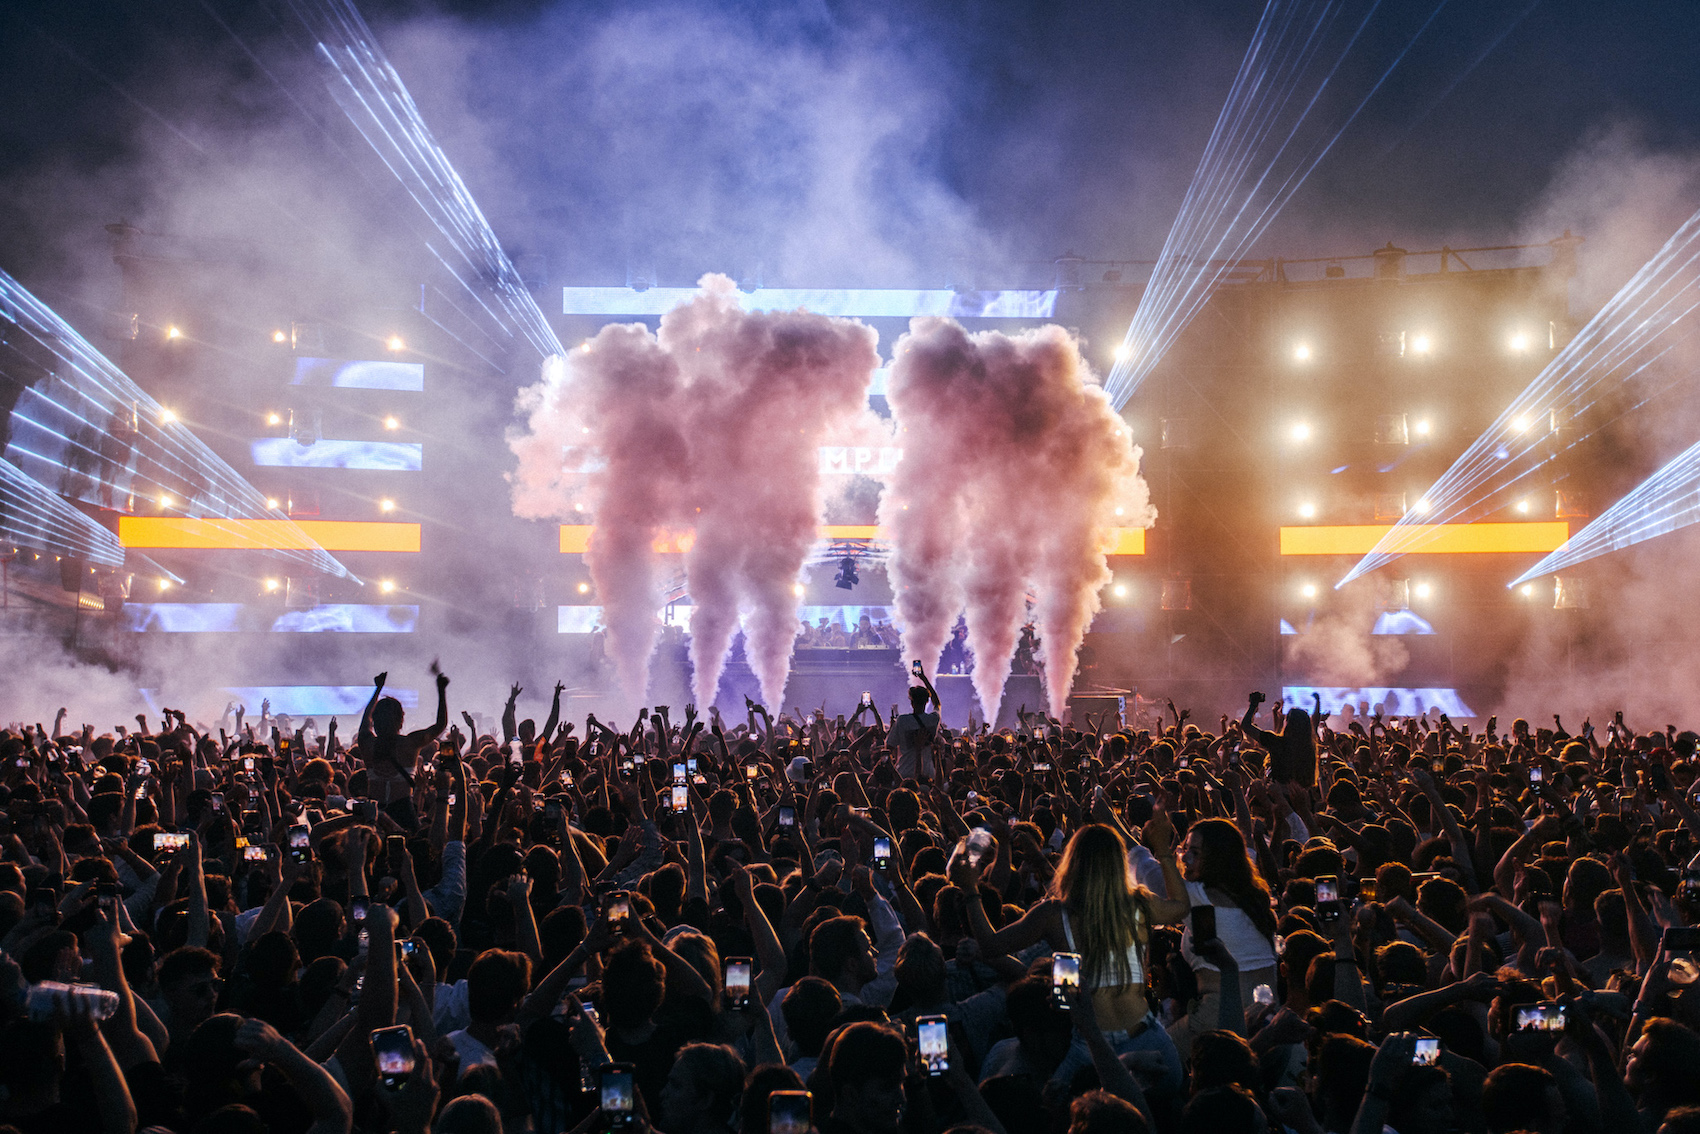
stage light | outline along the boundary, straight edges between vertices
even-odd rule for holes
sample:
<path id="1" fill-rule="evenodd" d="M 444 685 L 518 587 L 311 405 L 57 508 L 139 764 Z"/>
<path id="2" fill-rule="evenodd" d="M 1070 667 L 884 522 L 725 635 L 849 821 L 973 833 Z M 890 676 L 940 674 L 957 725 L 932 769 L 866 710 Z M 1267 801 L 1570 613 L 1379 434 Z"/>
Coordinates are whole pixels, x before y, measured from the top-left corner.
<path id="1" fill-rule="evenodd" d="M 1297 510 L 1300 517 L 1307 519 L 1314 518 L 1317 512 L 1316 505 L 1312 502 L 1307 501 L 1299 504 Z"/>
<path id="2" fill-rule="evenodd" d="M 169 590 L 172 584 L 169 579 L 162 578 L 158 580 L 158 590 L 162 592 Z"/>
<path id="3" fill-rule="evenodd" d="M 1531 424 L 1531 420 L 1526 416 L 1518 416 L 1512 420 L 1510 424 L 1513 431 L 1519 433 L 1527 432 Z"/>
<path id="4" fill-rule="evenodd" d="M 1299 343 L 1294 346 L 1293 351 L 1293 359 L 1297 362 L 1306 362 L 1310 360 L 1312 356 L 1312 349 L 1307 343 Z"/>
<path id="5" fill-rule="evenodd" d="M 1316 597 L 1318 590 L 1317 586 L 1313 583 L 1306 583 L 1301 588 L 1301 594 L 1306 598 L 1312 598 Z"/>
<path id="6" fill-rule="evenodd" d="M 1414 354 L 1420 355 L 1429 353 L 1432 348 L 1431 338 L 1426 334 L 1416 334 L 1411 341 L 1411 349 Z"/>
<path id="7" fill-rule="evenodd" d="M 1414 425 L 1414 432 L 1420 436 L 1426 436 L 1430 433 L 1431 425 L 1427 419 L 1419 419 Z"/>
<path id="8" fill-rule="evenodd" d="M 280 580 L 273 578 L 268 578 L 264 580 L 264 590 L 269 593 L 275 592 L 280 588 L 281 584 Z"/>
<path id="9" fill-rule="evenodd" d="M 1533 584 L 1529 583 L 1522 586 L 1520 593 L 1526 598 L 1533 597 L 1535 588 Z"/>
<path id="10" fill-rule="evenodd" d="M 160 419 L 162 423 L 170 424 L 177 420 L 177 416 L 174 411 L 168 408 L 162 408 L 160 412 Z"/>
<path id="11" fill-rule="evenodd" d="M 268 497 L 265 502 L 266 506 L 269 510 L 277 510 L 280 506 L 280 501 L 274 497 Z"/>
<path id="12" fill-rule="evenodd" d="M 385 430 L 394 430 L 399 429 L 400 425 L 399 419 L 392 415 L 385 418 L 383 423 Z"/>
<path id="13" fill-rule="evenodd" d="M 282 344 L 288 342 L 288 335 L 284 330 L 274 330 L 271 337 L 273 342 L 277 344 Z"/>
<path id="14" fill-rule="evenodd" d="M 1114 509 L 1114 515 L 1119 517 L 1124 515 L 1125 508 L 1119 506 Z"/>
<path id="15" fill-rule="evenodd" d="M 183 338 L 183 331 L 175 325 L 170 325 L 166 328 L 165 337 L 168 341 L 174 341 Z"/>
<path id="16" fill-rule="evenodd" d="M 388 350 L 392 352 L 399 352 L 405 349 L 405 341 L 398 335 L 391 335 L 387 340 L 386 345 Z"/>
<path id="17" fill-rule="evenodd" d="M 1117 346 L 1113 352 L 1113 357 L 1116 362 L 1121 362 L 1131 357 L 1132 353 L 1131 348 L 1124 343 Z"/>
<path id="18" fill-rule="evenodd" d="M 396 584 L 393 580 L 385 579 L 380 581 L 379 587 L 382 593 L 393 593 L 396 589 Z"/>
<path id="19" fill-rule="evenodd" d="M 1522 353 L 1527 352 L 1530 346 L 1530 337 L 1525 333 L 1519 332 L 1513 334 L 1509 340 L 1509 346 L 1512 351 L 1518 353 Z"/>
<path id="20" fill-rule="evenodd" d="M 589 583 L 580 581 L 576 589 L 578 594 L 583 595 L 588 594 L 591 588 Z"/>
<path id="21" fill-rule="evenodd" d="M 834 581 L 838 589 L 850 590 L 859 583 L 859 579 L 854 558 L 850 556 L 844 556 L 840 562 L 838 571 Z"/>
<path id="22" fill-rule="evenodd" d="M 1518 502 L 1515 507 L 1518 514 L 1528 514 L 1530 510 L 1530 502 L 1526 499 Z"/>
<path id="23" fill-rule="evenodd" d="M 1128 589 L 1125 584 L 1116 584 L 1113 588 L 1113 594 L 1118 598 L 1125 598 L 1128 592 Z"/>
<path id="24" fill-rule="evenodd" d="M 266 417 L 267 424 L 271 426 L 276 426 L 282 424 L 282 419 L 281 415 L 275 412 L 269 412 Z"/>
<path id="25" fill-rule="evenodd" d="M 379 501 L 380 510 L 385 513 L 389 513 L 394 511 L 396 507 L 395 500 L 388 498 L 384 498 Z"/>
<path id="26" fill-rule="evenodd" d="M 797 583 L 792 587 L 794 596 L 801 598 L 805 593 L 805 588 L 803 584 Z"/>
<path id="27" fill-rule="evenodd" d="M 1300 422 L 1292 426 L 1290 432 L 1291 439 L 1296 443 L 1302 443 L 1308 441 L 1313 433 L 1311 427 L 1308 423 Z"/>
<path id="28" fill-rule="evenodd" d="M 1414 595 L 1418 598 L 1423 599 L 1429 598 L 1432 592 L 1431 584 L 1425 582 L 1421 582 L 1414 585 L 1413 590 Z"/>
<path id="29" fill-rule="evenodd" d="M 591 342 L 588 339 L 581 344 L 580 349 L 582 353 L 589 353 L 591 350 Z"/>
<path id="30" fill-rule="evenodd" d="M 162 493 L 158 498 L 157 503 L 160 508 L 168 508 L 174 505 L 174 498 L 169 494 Z"/>

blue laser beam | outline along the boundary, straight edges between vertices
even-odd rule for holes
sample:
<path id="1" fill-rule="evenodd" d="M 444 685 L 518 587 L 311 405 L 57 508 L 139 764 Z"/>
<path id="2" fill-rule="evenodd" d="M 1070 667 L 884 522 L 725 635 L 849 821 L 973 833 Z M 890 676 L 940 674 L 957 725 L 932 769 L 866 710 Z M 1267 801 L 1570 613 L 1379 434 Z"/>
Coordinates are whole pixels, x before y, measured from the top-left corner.
<path id="1" fill-rule="evenodd" d="M 233 519 L 282 514 L 267 506 L 266 497 L 81 336 L 71 325 L 4 271 L 0 272 L 0 371 L 22 388 L 10 415 L 4 458 L 37 484 L 71 498 L 107 508 L 127 511 L 138 497 L 185 515 Z M 267 552 L 312 572 L 351 577 L 346 568 L 322 549 Z"/>
<path id="2" fill-rule="evenodd" d="M 1428 541 L 1399 530 L 1409 525 L 1469 522 L 1492 510 L 1498 497 L 1595 432 L 1598 427 L 1554 445 L 1550 441 L 1556 430 L 1582 418 L 1605 394 L 1651 378 L 1658 363 L 1699 328 L 1689 317 L 1700 305 L 1700 212 L 1695 212 L 1551 361 L 1423 496 L 1429 508 L 1424 513 L 1408 512 L 1336 586 L 1341 586 L 1391 561 L 1402 553 L 1387 550 L 1396 544 L 1413 551 Z"/>
<path id="3" fill-rule="evenodd" d="M 543 357 L 565 352 L 458 172 L 431 133 L 411 95 L 351 0 L 289 0 L 289 5 L 316 43 L 316 53 L 329 69 L 328 89 L 342 111 L 450 245 L 448 252 L 428 243 L 432 254 L 507 338 L 522 337 Z"/>
<path id="4" fill-rule="evenodd" d="M 125 560 L 125 550 L 113 534 L 59 496 L 6 461 L 0 459 L 0 537 L 13 544 L 108 566 L 121 566 Z"/>
<path id="5" fill-rule="evenodd" d="M 1530 580 L 1558 572 L 1594 558 L 1677 530 L 1700 520 L 1700 443 L 1696 443 L 1648 478 L 1547 556 L 1509 584 L 1510 588 Z"/>
<path id="6" fill-rule="evenodd" d="M 1104 387 L 1118 408 L 1125 405 L 1227 273 L 1232 270 L 1328 153 L 1445 7 L 1445 0 L 1435 6 L 1366 89 L 1337 103 L 1323 96 L 1339 93 L 1339 73 L 1381 5 L 1375 0 L 1269 0 L 1263 13 Z"/>

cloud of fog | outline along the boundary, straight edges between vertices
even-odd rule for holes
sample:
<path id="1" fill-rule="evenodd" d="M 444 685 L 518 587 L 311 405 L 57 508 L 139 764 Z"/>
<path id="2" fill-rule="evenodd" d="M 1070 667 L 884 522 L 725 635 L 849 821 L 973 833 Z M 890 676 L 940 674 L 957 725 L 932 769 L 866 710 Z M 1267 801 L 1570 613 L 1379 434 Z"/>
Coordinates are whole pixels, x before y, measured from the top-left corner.
<path id="1" fill-rule="evenodd" d="M 1371 634 L 1381 608 L 1377 600 L 1374 580 L 1324 592 L 1325 608 L 1307 625 L 1300 628 L 1297 638 L 1284 639 L 1288 665 L 1303 673 L 1307 684 L 1326 686 L 1370 686 L 1388 684 L 1390 679 L 1402 672 L 1411 658 L 1408 649 L 1397 636 Z"/>
<path id="2" fill-rule="evenodd" d="M 658 335 L 639 325 L 610 326 L 547 370 L 543 382 L 520 395 L 528 427 L 509 438 L 520 465 L 513 475 L 515 513 L 530 518 L 580 519 L 586 509 L 595 517 L 587 562 L 604 607 L 611 656 L 627 694 L 641 699 L 655 638 L 657 540 L 668 527 L 694 526 L 684 559 L 692 605 L 691 654 L 697 703 L 712 705 L 727 654 L 746 611 L 746 652 L 768 704 L 781 704 L 798 620 L 797 585 L 826 507 L 818 447 L 865 414 L 867 386 L 877 361 L 874 331 L 859 323 L 800 312 L 745 312 L 732 280 L 710 274 L 696 297 L 663 317 Z"/>
<path id="3" fill-rule="evenodd" d="M 971 335 L 951 319 L 917 319 L 897 344 L 888 392 L 904 452 L 882 499 L 881 520 L 893 548 L 888 562 L 906 655 L 932 671 L 958 613 L 964 609 L 976 663 L 974 683 L 985 717 L 996 714 L 1031 592 L 1053 714 L 1062 716 L 1076 669 L 1076 652 L 1099 605 L 1098 591 L 1110 578 L 1103 549 L 1114 526 L 1150 526 L 1156 519 L 1139 467 L 1140 453 L 1089 371 L 1074 337 L 1057 325 L 1012 335 L 994 331 Z"/>

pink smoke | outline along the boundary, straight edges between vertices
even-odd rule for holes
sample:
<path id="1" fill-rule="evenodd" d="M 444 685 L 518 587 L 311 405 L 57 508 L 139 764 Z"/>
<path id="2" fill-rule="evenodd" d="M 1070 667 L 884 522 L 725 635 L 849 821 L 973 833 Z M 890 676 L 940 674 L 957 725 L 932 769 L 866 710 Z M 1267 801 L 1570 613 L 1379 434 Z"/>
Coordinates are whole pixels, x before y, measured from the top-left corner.
<path id="1" fill-rule="evenodd" d="M 994 331 L 971 335 L 952 320 L 918 318 L 897 345 L 888 391 L 904 454 L 888 483 L 880 517 L 893 548 L 888 562 L 906 653 L 932 670 L 959 610 L 965 609 L 976 665 L 974 684 L 984 715 L 995 718 L 1031 593 L 1047 671 L 1047 693 L 1052 714 L 1062 717 L 1076 670 L 1076 652 L 1099 605 L 1099 590 L 1111 579 L 1104 553 L 1114 527 L 1151 525 L 1156 517 L 1139 470 L 1140 455 L 1068 333 L 1055 325 L 1013 336 Z"/>
<path id="2" fill-rule="evenodd" d="M 800 312 L 744 312 L 731 279 L 707 274 L 696 297 L 663 316 L 658 336 L 641 326 L 611 326 L 546 370 L 544 383 L 521 396 L 530 432 L 509 439 L 520 463 L 513 476 L 515 512 L 526 517 L 574 518 L 587 495 L 594 527 L 587 562 L 604 607 L 610 652 L 626 695 L 641 700 L 656 636 L 655 611 L 659 603 L 654 542 L 668 527 L 696 527 L 684 560 L 692 604 L 691 649 L 697 703 L 712 704 L 726 656 L 745 611 L 746 652 L 767 704 L 781 704 L 798 622 L 797 585 L 825 506 L 818 449 L 826 438 L 854 426 L 865 409 L 867 386 L 877 360 L 875 332 L 859 323 Z"/>

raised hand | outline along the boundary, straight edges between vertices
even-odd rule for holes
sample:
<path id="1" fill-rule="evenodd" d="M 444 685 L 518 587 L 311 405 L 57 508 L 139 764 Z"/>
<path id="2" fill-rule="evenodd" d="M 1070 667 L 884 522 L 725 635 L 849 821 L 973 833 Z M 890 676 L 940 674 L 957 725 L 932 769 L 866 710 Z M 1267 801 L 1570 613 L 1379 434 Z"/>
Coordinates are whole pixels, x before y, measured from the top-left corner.
<path id="1" fill-rule="evenodd" d="M 387 671 L 386 671 L 375 676 L 374 681 L 375 688 L 380 690 L 385 686 L 387 679 Z"/>
<path id="2" fill-rule="evenodd" d="M 517 681 L 511 686 L 509 700 L 510 704 L 515 703 L 523 691 L 522 687 Z"/>

